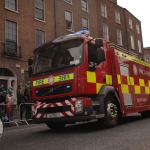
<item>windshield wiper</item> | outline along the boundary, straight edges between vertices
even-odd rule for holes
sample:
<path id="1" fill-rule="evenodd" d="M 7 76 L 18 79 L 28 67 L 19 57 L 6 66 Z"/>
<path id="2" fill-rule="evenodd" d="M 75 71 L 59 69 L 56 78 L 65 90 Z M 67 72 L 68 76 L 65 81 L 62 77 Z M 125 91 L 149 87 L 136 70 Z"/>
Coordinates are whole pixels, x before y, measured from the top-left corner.
<path id="1" fill-rule="evenodd" d="M 42 95 L 40 100 L 42 100 L 43 96 L 47 95 L 48 94 L 52 93 L 58 88 L 63 86 L 65 85 L 60 85 L 54 88 L 49 87 L 51 88 L 48 90 L 49 91 L 43 94 Z"/>

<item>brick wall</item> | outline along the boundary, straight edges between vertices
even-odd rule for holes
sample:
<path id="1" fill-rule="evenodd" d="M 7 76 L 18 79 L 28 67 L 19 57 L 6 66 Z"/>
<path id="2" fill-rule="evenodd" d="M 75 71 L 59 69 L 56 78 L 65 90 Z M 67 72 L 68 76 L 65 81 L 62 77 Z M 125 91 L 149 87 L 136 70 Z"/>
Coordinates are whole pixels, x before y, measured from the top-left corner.
<path id="1" fill-rule="evenodd" d="M 27 59 L 33 55 L 33 51 L 35 48 L 35 30 L 37 29 L 45 31 L 46 35 L 46 41 L 48 41 L 54 38 L 55 37 L 54 24 L 54 1 L 45 0 L 45 21 L 40 21 L 35 19 L 35 15 L 34 0 L 21 0 L 23 1 L 18 1 L 18 11 L 16 12 L 5 8 L 5 4 L 4 1 L 0 1 L 0 15 L 1 13 L 0 20 L 0 32 L 1 30 L 0 39 L 0 67 L 3 68 L 7 68 L 11 70 L 16 74 L 18 82 L 19 83 L 24 81 L 24 75 L 25 74 L 21 73 L 22 68 L 23 70 L 27 70 Z M 17 23 L 18 35 L 18 46 L 20 46 L 22 57 L 20 58 L 12 57 L 8 57 L 4 56 L 4 52 L 5 34 L 5 20 L 9 20 Z M 20 67 L 16 67 L 16 63 L 20 65 Z"/>

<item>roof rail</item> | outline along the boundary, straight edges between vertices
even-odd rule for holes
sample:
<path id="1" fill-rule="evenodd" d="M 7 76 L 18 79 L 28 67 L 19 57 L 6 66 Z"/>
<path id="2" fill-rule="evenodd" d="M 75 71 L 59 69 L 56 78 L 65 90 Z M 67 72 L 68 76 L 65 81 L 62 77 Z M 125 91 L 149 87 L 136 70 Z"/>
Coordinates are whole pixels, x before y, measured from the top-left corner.
<path id="1" fill-rule="evenodd" d="M 130 55 L 134 57 L 139 58 L 138 56 L 139 55 L 135 53 L 125 49 L 125 48 L 122 47 L 114 44 L 115 43 L 109 43 L 109 49 L 115 49 L 122 52 Z"/>

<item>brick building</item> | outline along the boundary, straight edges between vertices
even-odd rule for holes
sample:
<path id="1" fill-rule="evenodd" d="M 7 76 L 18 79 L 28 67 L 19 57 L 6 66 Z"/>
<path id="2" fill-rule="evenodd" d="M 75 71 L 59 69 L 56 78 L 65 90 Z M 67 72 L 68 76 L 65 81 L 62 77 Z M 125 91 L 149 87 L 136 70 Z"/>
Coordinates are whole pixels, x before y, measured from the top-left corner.
<path id="1" fill-rule="evenodd" d="M 20 0 L 1 0 L 0 3 L 0 32 L 1 30 L 0 39 L 0 84 L 4 84 L 7 89 L 11 84 L 16 92 L 17 84 L 20 83 L 24 84 L 26 80 L 27 76 L 27 62 L 28 58 L 32 56 L 33 50 L 34 49 L 39 46 L 43 43 L 52 39 L 59 36 L 71 33 L 78 31 L 82 29 L 86 29 L 90 31 L 90 35 L 96 37 L 103 37 L 107 39 L 110 43 L 116 44 L 120 46 L 138 54 L 143 54 L 142 48 L 143 48 L 142 36 L 141 27 L 141 22 L 133 15 L 127 10 L 117 5 L 117 0 Z"/>
<path id="2" fill-rule="evenodd" d="M 54 30 L 54 5 L 53 1 L 46 0 L 42 1 L 34 0 L 1 0 L 0 3 L 0 39 L 0 84 L 4 84 L 6 89 L 11 85 L 16 93 L 17 84 L 24 83 L 26 78 L 27 65 L 27 61 L 29 57 L 33 55 L 33 49 L 46 41 L 51 39 L 55 37 Z"/>
<path id="3" fill-rule="evenodd" d="M 55 6 L 56 36 L 60 36 L 66 34 L 83 29 L 87 29 L 90 31 L 90 35 L 96 37 L 103 37 L 107 39 L 110 43 L 113 43 L 118 45 L 132 52 L 136 53 L 140 56 L 142 57 L 143 53 L 143 45 L 141 27 L 141 22 L 132 14 L 127 10 L 117 5 L 117 0 L 91 0 L 93 1 L 87 0 L 55 0 Z"/>
<path id="4" fill-rule="evenodd" d="M 145 61 L 149 62 L 150 64 L 150 47 L 145 47 L 144 50 L 144 57 Z"/>

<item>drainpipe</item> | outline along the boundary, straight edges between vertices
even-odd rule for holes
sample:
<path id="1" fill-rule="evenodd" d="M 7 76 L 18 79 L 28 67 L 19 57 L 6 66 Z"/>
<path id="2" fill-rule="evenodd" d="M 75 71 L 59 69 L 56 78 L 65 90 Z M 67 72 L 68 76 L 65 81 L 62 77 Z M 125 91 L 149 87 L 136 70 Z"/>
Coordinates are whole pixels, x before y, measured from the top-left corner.
<path id="1" fill-rule="evenodd" d="M 57 33 L 56 22 L 56 0 L 54 0 L 54 26 L 55 38 L 57 37 Z"/>

